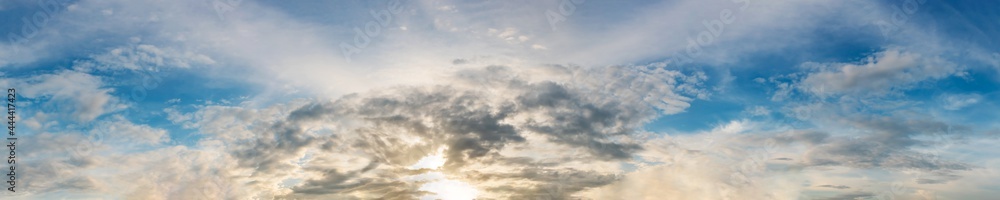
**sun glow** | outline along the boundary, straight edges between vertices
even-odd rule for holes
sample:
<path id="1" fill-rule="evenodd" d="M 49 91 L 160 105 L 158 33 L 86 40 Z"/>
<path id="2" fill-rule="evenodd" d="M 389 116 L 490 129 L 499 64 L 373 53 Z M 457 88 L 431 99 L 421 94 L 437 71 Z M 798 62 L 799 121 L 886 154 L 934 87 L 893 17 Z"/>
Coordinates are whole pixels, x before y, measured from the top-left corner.
<path id="1" fill-rule="evenodd" d="M 426 156 L 422 158 L 413 165 L 407 168 L 412 170 L 427 169 L 432 169 L 433 171 L 404 178 L 404 180 L 415 182 L 425 182 L 418 190 L 434 193 L 433 195 L 420 196 L 420 200 L 468 200 L 476 198 L 479 192 L 471 185 L 465 182 L 447 179 L 446 175 L 438 170 L 446 161 L 442 154 L 445 149 L 441 148 L 436 154 Z"/>
<path id="2" fill-rule="evenodd" d="M 475 198 L 478 194 L 478 190 L 469 184 L 464 182 L 446 179 L 447 178 L 442 178 L 442 179 L 424 184 L 418 190 L 435 193 L 437 195 L 426 195 L 421 197 L 422 200 L 432 200 L 436 199 L 447 200 L 470 200 Z"/>
<path id="3" fill-rule="evenodd" d="M 439 149 L 437 153 L 433 155 L 429 155 L 422 158 L 416 163 L 407 168 L 413 170 L 426 169 L 437 169 L 444 165 L 445 161 L 443 155 L 444 148 Z"/>

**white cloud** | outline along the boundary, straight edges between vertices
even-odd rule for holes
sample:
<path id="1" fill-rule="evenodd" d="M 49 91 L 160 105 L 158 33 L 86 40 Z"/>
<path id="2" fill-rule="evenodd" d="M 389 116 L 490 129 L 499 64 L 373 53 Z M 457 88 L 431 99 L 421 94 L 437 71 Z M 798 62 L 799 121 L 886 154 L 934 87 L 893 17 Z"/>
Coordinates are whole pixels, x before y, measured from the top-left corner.
<path id="1" fill-rule="evenodd" d="M 943 105 L 944 110 L 950 110 L 952 111 L 961 109 L 978 103 L 982 100 L 982 96 L 978 94 L 958 94 L 954 95 L 943 95 L 941 98 Z"/>
<path id="2" fill-rule="evenodd" d="M 752 106 L 754 107 L 749 107 L 744 110 L 744 112 L 752 116 L 766 116 L 771 114 L 771 110 L 768 109 L 768 108 L 761 106 Z"/>
<path id="3" fill-rule="evenodd" d="M 131 145 L 156 145 L 171 141 L 170 138 L 166 130 L 151 127 L 147 125 L 139 124 L 135 124 L 129 121 L 119 114 L 110 119 L 97 123 L 95 129 L 89 132 L 92 135 L 101 135 L 101 137 L 107 137 L 104 139 L 113 142 L 120 142 Z"/>
<path id="4" fill-rule="evenodd" d="M 642 139 L 641 127 L 658 115 L 685 112 L 694 99 L 707 99 L 713 91 L 729 91 L 726 87 L 706 91 L 704 72 L 681 73 L 663 64 L 619 65 L 640 60 L 656 60 L 685 51 L 685 38 L 704 30 L 703 20 L 713 20 L 721 10 L 736 11 L 736 23 L 725 25 L 725 31 L 696 60 L 702 62 L 735 64 L 746 53 L 784 53 L 826 38 L 811 36 L 829 26 L 852 31 L 886 15 L 874 2 L 754 0 L 745 12 L 731 1 L 667 1 L 632 7 L 619 20 L 595 19 L 594 9 L 615 9 L 618 3 L 588 1 L 555 32 L 540 13 L 546 8 L 557 8 L 558 1 L 506 2 L 502 1 L 450 4 L 429 1 L 407 2 L 408 10 L 394 19 L 401 31 L 387 28 L 351 63 L 344 61 L 336 44 L 354 39 L 349 25 L 323 26 L 248 0 L 221 21 L 209 3 L 190 1 L 80 1 L 64 14 L 65 23 L 53 23 L 48 32 L 73 32 L 73 36 L 41 37 L 24 50 L 38 53 L 37 58 L 15 58 L 0 49 L 0 65 L 54 57 L 48 50 L 109 38 L 129 38 L 111 43 L 108 53 L 93 55 L 93 62 L 79 62 L 75 69 L 5 81 L 25 88 L 24 96 L 49 98 L 48 106 L 68 106 L 65 115 L 80 121 L 91 121 L 125 107 L 100 78 L 83 71 L 96 70 L 141 69 L 153 66 L 169 66 L 208 77 L 263 87 L 255 99 L 236 104 L 195 106 L 196 111 L 185 114 L 179 106 L 164 110 L 170 121 L 205 137 L 192 147 L 157 146 L 172 140 L 164 130 L 114 117 L 97 125 L 115 132 L 111 135 L 153 148 L 136 152 L 116 152 L 123 144 L 109 142 L 94 147 L 101 157 L 55 156 L 40 160 L 28 173 L 56 179 L 32 178 L 40 191 L 53 188 L 71 188 L 108 193 L 115 197 L 146 199 L 351 198 L 405 197 L 420 191 L 420 186 L 395 179 L 438 167 L 453 180 L 437 182 L 441 187 L 475 187 L 486 198 L 515 198 L 588 196 L 604 199 L 676 198 L 681 199 L 764 198 L 797 199 L 817 190 L 833 190 L 827 187 L 809 188 L 803 181 L 856 188 L 885 188 L 884 180 L 904 180 L 910 177 L 891 171 L 901 167 L 928 169 L 950 163 L 922 160 L 908 148 L 927 144 L 908 138 L 942 127 L 936 120 L 886 119 L 842 111 L 857 108 L 849 102 L 792 103 L 775 111 L 817 125 L 816 130 L 767 129 L 757 122 L 733 121 L 706 132 L 671 138 Z M 933 51 L 907 51 L 905 47 L 887 49 L 857 63 L 817 63 L 803 65 L 807 72 L 758 81 L 791 80 L 780 83 L 774 99 L 787 99 L 795 90 L 822 97 L 853 96 L 890 96 L 926 83 L 961 74 L 962 69 Z M 51 141 L 53 148 L 85 139 L 81 133 L 38 133 L 39 141 Z M 982 97 L 950 96 L 942 98 L 944 109 L 961 109 L 982 101 Z M 864 167 L 882 167 L 895 176 L 866 182 L 835 175 L 864 176 Z M 56 122 L 51 113 L 37 113 L 26 123 L 31 127 L 47 127 Z M 767 147 L 766 135 L 791 149 L 765 155 L 754 150 Z M 922 30 L 908 31 L 891 41 L 920 42 Z M 371 16 L 336 18 L 360 26 Z M 758 106 L 744 111 L 752 115 L 767 115 L 772 110 Z M 319 99 L 284 102 L 288 94 Z M 453 147 L 429 159 L 421 161 L 441 146 Z M 738 80 L 730 74 L 719 79 L 723 86 Z M 577 63 L 585 66 L 544 65 L 539 63 Z M 54 148 L 36 152 L 70 154 Z M 612 174 L 633 170 L 622 179 Z M 896 102 L 872 102 L 898 108 Z M 843 24 L 828 24 L 830 18 L 841 20 Z M 868 149 L 870 154 L 844 154 Z M 861 142 L 847 137 L 866 136 Z M 754 160 L 764 156 L 781 160 Z M 870 190 L 842 195 L 863 195 Z"/>
<path id="5" fill-rule="evenodd" d="M 805 67 L 817 68 L 818 72 L 806 74 L 799 86 L 803 91 L 822 97 L 841 95 L 860 96 L 883 96 L 900 92 L 912 88 L 918 83 L 938 80 L 961 73 L 961 67 L 934 56 L 924 56 L 916 53 L 908 52 L 897 49 L 888 49 L 867 58 L 859 64 L 833 63 L 826 64 L 816 63 L 806 63 Z"/>
<path id="6" fill-rule="evenodd" d="M 437 195 L 429 195 L 423 196 L 419 199 L 426 200 L 433 200 L 437 199 L 444 200 L 471 200 L 477 198 L 479 192 L 473 187 L 467 183 L 451 180 L 444 179 L 428 183 L 421 187 L 420 190 L 434 193 Z"/>
<path id="7" fill-rule="evenodd" d="M 33 76 L 21 79 L 11 79 L 9 83 L 18 89 L 18 94 L 27 98 L 32 98 L 47 99 L 42 105 L 58 113 L 63 114 L 70 118 L 79 122 L 89 122 L 104 114 L 127 108 L 118 98 L 112 95 L 114 90 L 107 87 L 100 77 L 77 71 L 67 70 L 63 70 L 50 74 L 45 74 Z"/>
<path id="8" fill-rule="evenodd" d="M 582 196 L 597 199 L 781 199 L 800 199 L 803 178 L 788 170 L 790 163 L 774 159 L 788 154 L 779 151 L 782 144 L 752 137 L 768 138 L 766 130 L 759 124 L 746 121 L 733 121 L 718 126 L 711 130 L 694 134 L 683 134 L 647 139 L 643 144 L 645 150 L 638 154 L 647 165 L 625 175 L 621 181 L 587 191 L 582 192 Z"/>
<path id="9" fill-rule="evenodd" d="M 165 110 L 170 120 L 207 136 L 198 143 L 228 153 L 240 165 L 218 173 L 249 173 L 254 183 L 240 188 L 249 191 L 264 191 L 255 195 L 303 198 L 365 198 L 388 197 L 386 191 L 391 189 L 390 196 L 410 197 L 420 190 L 439 192 L 460 188 L 480 197 L 515 198 L 540 194 L 562 196 L 612 181 L 610 174 L 621 170 L 619 160 L 627 159 L 636 142 L 628 136 L 641 124 L 660 113 L 676 113 L 684 110 L 693 96 L 705 92 L 698 84 L 705 79 L 703 74 L 686 74 L 661 68 L 657 65 L 590 69 L 572 66 L 550 66 L 545 69 L 494 66 L 483 69 L 461 71 L 433 86 L 407 86 L 351 95 L 332 101 L 301 101 L 257 109 L 229 106 L 205 106 L 192 113 L 182 113 L 175 108 Z M 448 178 L 434 181 L 398 182 L 428 170 L 439 171 Z M 303 180 L 284 189 L 272 187 L 290 179 Z M 572 185 L 553 192 L 550 187 L 565 184 Z M 155 190 L 147 195 L 164 195 L 164 190 Z M 525 167 L 538 167 L 537 171 L 521 171 Z M 514 187 L 515 194 L 499 187 Z"/>
<path id="10" fill-rule="evenodd" d="M 188 51 L 183 53 L 172 49 L 162 49 L 153 45 L 141 44 L 115 48 L 104 54 L 94 55 L 92 59 L 76 63 L 78 68 L 103 70 L 117 70 L 121 69 L 134 70 L 149 70 L 162 67 L 177 68 L 189 68 L 193 65 L 210 65 L 216 63 L 208 56 Z"/>

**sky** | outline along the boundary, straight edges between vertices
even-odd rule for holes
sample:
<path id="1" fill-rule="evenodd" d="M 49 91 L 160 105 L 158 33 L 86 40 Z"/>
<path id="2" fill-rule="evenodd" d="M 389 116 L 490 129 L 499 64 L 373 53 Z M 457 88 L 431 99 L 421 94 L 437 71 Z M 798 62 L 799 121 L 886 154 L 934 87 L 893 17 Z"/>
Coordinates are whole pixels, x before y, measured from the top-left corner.
<path id="1" fill-rule="evenodd" d="M 562 0 L 459 1 L 455 0 L 278 1 L 262 0 L 0 0 L 0 87 L 16 89 L 16 186 L 0 193 L 3 199 L 753 199 L 990 199 L 1000 195 L 1000 38 L 1000 3 L 991 1 L 885 0 L 648 0 L 626 1 Z"/>

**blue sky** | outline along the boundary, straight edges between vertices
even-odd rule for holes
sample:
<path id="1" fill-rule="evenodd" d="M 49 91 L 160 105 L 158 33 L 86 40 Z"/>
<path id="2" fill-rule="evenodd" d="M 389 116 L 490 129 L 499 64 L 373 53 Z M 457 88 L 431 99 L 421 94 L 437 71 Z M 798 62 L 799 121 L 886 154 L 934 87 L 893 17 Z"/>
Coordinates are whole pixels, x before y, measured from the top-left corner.
<path id="1" fill-rule="evenodd" d="M 1000 155 L 994 146 L 1000 139 L 1000 86 L 1000 4 L 986 1 L 895 0 L 891 1 L 682 0 L 617 2 L 574 0 L 550 1 L 316 1 L 194 0 L 166 1 L 15 0 L 0 2 L 0 34 L 0 85 L 18 90 L 19 171 L 17 192 L 2 195 L 16 199 L 247 199 L 251 198 L 344 199 L 398 198 L 403 199 L 647 199 L 986 199 L 1000 194 Z"/>

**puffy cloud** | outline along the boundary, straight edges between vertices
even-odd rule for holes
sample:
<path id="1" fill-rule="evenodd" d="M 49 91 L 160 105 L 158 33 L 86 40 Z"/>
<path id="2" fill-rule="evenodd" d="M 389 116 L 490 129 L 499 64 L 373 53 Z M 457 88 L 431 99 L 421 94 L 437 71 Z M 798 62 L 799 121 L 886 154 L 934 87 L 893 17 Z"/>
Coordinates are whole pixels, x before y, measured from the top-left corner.
<path id="1" fill-rule="evenodd" d="M 352 39 L 349 24 L 370 19 L 367 12 L 357 19 L 338 15 L 336 26 L 317 26 L 327 21 L 265 6 L 266 2 L 246 1 L 220 21 L 211 4 L 186 1 L 77 1 L 28 48 L 33 57 L 18 58 L 0 49 L 0 66 L 63 54 L 52 49 L 97 41 L 111 46 L 107 53 L 92 55 L 90 61 L 75 62 L 74 70 L 0 81 L 23 84 L 26 96 L 46 99 L 38 103 L 67 110 L 63 113 L 35 113 L 25 125 L 47 130 L 64 114 L 77 121 L 101 120 L 94 130 L 40 132 L 29 137 L 25 152 L 39 160 L 27 160 L 26 184 L 32 193 L 64 187 L 69 194 L 102 193 L 92 198 L 179 199 L 219 199 L 278 198 L 333 199 L 413 198 L 449 187 L 475 187 L 482 198 L 507 199 L 567 198 L 632 199 L 655 198 L 700 199 L 739 199 L 862 198 L 876 196 L 892 180 L 907 180 L 921 188 L 957 189 L 967 177 L 986 185 L 996 179 L 976 177 L 976 166 L 947 158 L 940 138 L 960 139 L 974 132 L 936 118 L 914 119 L 913 102 L 888 98 L 923 84 L 963 74 L 963 68 L 933 51 L 911 51 L 940 43 L 924 41 L 928 32 L 908 26 L 889 42 L 907 45 L 882 51 L 856 63 L 814 63 L 801 65 L 802 72 L 758 80 L 779 83 L 772 100 L 816 100 L 749 108 L 745 112 L 759 118 L 790 118 L 776 123 L 806 126 L 792 128 L 738 120 L 709 131 L 660 137 L 640 130 L 656 116 L 685 112 L 696 99 L 709 99 L 710 92 L 735 92 L 740 79 L 726 73 L 715 90 L 704 90 L 705 73 L 668 69 L 662 64 L 592 68 L 556 65 L 536 66 L 532 63 L 582 63 L 588 66 L 660 59 L 685 52 L 685 37 L 703 30 L 703 19 L 714 20 L 719 10 L 735 11 L 736 18 L 693 62 L 737 64 L 746 54 L 792 52 L 828 38 L 814 33 L 864 29 L 857 36 L 871 36 L 870 21 L 892 17 L 881 4 L 864 1 L 747 1 L 748 7 L 728 1 L 673 1 L 624 4 L 589 1 L 555 32 L 538 13 L 547 8 L 558 8 L 559 1 L 461 3 L 420 1 L 406 3 L 407 10 L 393 19 L 407 34 L 388 27 L 350 64 L 341 59 L 335 44 Z M 179 104 L 165 110 L 168 120 L 202 138 L 193 146 L 172 146 L 165 130 L 107 115 L 125 107 L 95 73 L 148 67 L 171 66 L 218 80 L 228 77 L 266 88 L 254 100 L 227 106 L 210 105 L 189 107 Z M 942 97 L 943 108 L 956 111 L 981 101 L 982 97 Z M 631 6 L 621 19 L 596 19 L 591 9 L 610 9 Z M 431 154 L 443 160 L 440 168 L 410 168 Z M 111 130 L 102 143 L 74 149 L 90 135 Z M 978 54 L 979 58 L 995 66 L 997 54 Z M 286 94 L 305 94 L 309 99 L 286 102 Z M 59 194 L 46 193 L 34 198 L 57 199 Z M 365 10 L 335 5 L 336 9 Z M 916 195 L 933 196 L 923 189 Z M 826 23 L 834 16 L 840 23 Z"/>
<path id="2" fill-rule="evenodd" d="M 925 188 L 927 184 L 960 185 L 968 180 L 962 175 L 984 170 L 980 166 L 956 156 L 953 147 L 981 136 L 972 123 L 958 121 L 936 114 L 941 108 L 956 109 L 978 102 L 975 95 L 940 94 L 936 99 L 942 107 L 927 107 L 925 99 L 907 94 L 951 77 L 959 77 L 969 81 L 965 67 L 938 56 L 938 52 L 923 50 L 918 51 L 890 48 L 863 59 L 860 63 L 808 63 L 800 65 L 801 72 L 756 79 L 757 83 L 772 83 L 775 87 L 770 100 L 784 104 L 775 112 L 791 118 L 776 123 L 783 124 L 808 123 L 810 128 L 791 131 L 769 136 L 765 133 L 755 133 L 753 138 L 767 138 L 798 152 L 780 156 L 796 174 L 805 176 L 810 181 L 822 185 L 802 189 L 800 198 L 834 199 L 866 197 L 886 198 L 891 197 L 920 199 L 928 192 L 918 189 L 903 191 L 898 188 Z M 859 179 L 850 176 L 872 176 L 879 173 L 884 176 Z M 853 191 L 837 191 L 833 189 L 848 187 Z"/>
<path id="3" fill-rule="evenodd" d="M 100 194 L 99 198 L 184 199 L 210 199 L 214 195 L 225 194 L 232 198 L 246 198 L 248 193 L 233 186 L 237 184 L 236 180 L 229 178 L 237 176 L 230 168 L 232 161 L 216 150 L 202 149 L 191 149 L 181 146 L 166 146 L 154 145 L 152 149 L 147 151 L 121 151 L 125 148 L 136 149 L 134 142 L 113 137 L 126 136 L 135 132 L 111 132 L 99 137 L 95 140 L 82 133 L 72 132 L 42 133 L 22 137 L 24 143 L 19 143 L 19 152 L 29 156 L 18 160 L 19 166 L 32 166 L 19 169 L 19 194 L 15 198 L 33 199 L 40 198 L 69 198 L 87 194 Z M 110 130 L 123 131 L 115 127 L 120 125 L 111 125 Z M 67 193 L 48 193 L 54 190 L 61 190 Z M 219 189 L 219 185 L 227 187 Z"/>
<path id="4" fill-rule="evenodd" d="M 506 198 L 570 197 L 581 191 L 615 182 L 622 171 L 621 165 L 643 148 L 635 138 L 642 125 L 659 115 L 682 112 L 694 98 L 706 98 L 707 92 L 699 85 L 707 78 L 701 73 L 684 73 L 665 69 L 662 64 L 597 68 L 551 65 L 538 68 L 522 68 L 495 66 L 472 70 L 461 70 L 438 85 L 422 86 L 401 86 L 348 95 L 334 100 L 303 100 L 256 109 L 230 106 L 202 106 L 196 112 L 184 113 L 173 107 L 164 110 L 171 121 L 188 129 L 194 129 L 204 136 L 196 149 L 172 147 L 123 156 L 143 155 L 146 159 L 129 161 L 133 167 L 167 160 L 154 160 L 172 153 L 180 154 L 204 170 L 182 178 L 155 185 L 157 178 L 141 176 L 150 181 L 122 191 L 133 197 L 182 197 L 174 191 L 193 190 L 196 186 L 175 188 L 170 183 L 195 182 L 214 177 L 213 181 L 228 184 L 229 189 L 214 189 L 209 195 L 219 197 L 248 196 L 294 198 L 415 198 L 436 190 L 423 188 L 423 184 L 435 185 L 432 180 L 407 181 L 406 177 L 438 170 L 450 181 L 464 182 L 479 190 L 481 198 Z M 134 139 L 155 145 L 164 142 L 163 133 L 141 125 L 116 125 L 109 120 L 107 129 L 135 130 Z M 410 167 L 424 157 L 440 153 L 444 166 L 434 169 L 415 169 Z M 160 170 L 153 174 L 174 172 L 174 168 L 164 167 L 143 169 Z M 99 185 L 116 185 L 111 181 L 94 181 Z M 220 162 L 210 162 L 203 156 L 209 156 Z"/>
<path id="5" fill-rule="evenodd" d="M 119 99 L 111 94 L 115 91 L 108 87 L 101 77 L 78 71 L 70 70 L 61 70 L 52 73 L 32 76 L 24 78 L 4 80 L 10 85 L 18 89 L 17 94 L 25 98 L 36 99 L 41 102 L 44 110 L 56 113 L 67 118 L 80 122 L 89 122 L 102 115 L 122 109 L 126 107 Z"/>
<path id="6" fill-rule="evenodd" d="M 143 124 L 136 124 L 129 121 L 121 115 L 114 115 L 108 119 L 97 122 L 93 124 L 93 128 L 86 134 L 92 137 L 100 137 L 101 142 L 116 143 L 122 145 L 133 145 L 138 146 L 163 144 L 170 141 L 167 131 L 162 129 L 156 128 Z"/>
<path id="7" fill-rule="evenodd" d="M 899 187 L 920 188 L 927 184 L 941 184 L 950 185 L 963 182 L 963 174 L 983 170 L 959 158 L 945 156 L 953 144 L 960 143 L 972 132 L 966 127 L 947 124 L 939 121 L 893 117 L 868 119 L 841 119 L 849 129 L 796 129 L 784 124 L 770 122 L 734 121 L 720 125 L 709 131 L 671 135 L 646 139 L 641 143 L 644 150 L 634 153 L 640 161 L 637 170 L 626 173 L 619 181 L 580 192 L 581 196 L 599 199 L 642 199 L 652 197 L 678 199 L 733 199 L 737 198 L 778 199 L 853 198 L 863 196 L 885 195 L 881 188 Z M 916 190 L 900 191 L 889 194 L 901 198 L 908 198 L 918 194 Z M 904 173 L 890 177 L 874 177 L 858 178 L 857 175 Z M 902 187 L 891 184 L 906 183 Z M 810 182 L 823 184 L 811 186 Z"/>
<path id="8" fill-rule="evenodd" d="M 608 185 L 583 192 L 583 196 L 596 199 L 736 199 L 742 198 L 763 199 L 798 199 L 803 189 L 801 184 L 802 178 L 795 174 L 796 170 L 788 162 L 772 158 L 788 155 L 778 151 L 782 146 L 773 133 L 761 124 L 744 121 L 735 121 L 718 126 L 709 131 L 692 134 L 671 135 L 647 139 L 643 144 L 645 151 L 636 154 L 645 162 L 638 169 L 625 175 L 621 180 Z"/>
<path id="9" fill-rule="evenodd" d="M 962 68 L 941 58 L 922 55 L 897 49 L 888 49 L 869 57 L 860 64 L 834 63 L 830 64 L 808 63 L 806 67 L 815 68 L 819 71 L 806 74 L 799 84 L 801 90 L 822 97 L 840 95 L 863 96 L 882 96 L 895 93 L 909 89 L 918 83 L 937 80 L 956 75 L 961 72 Z"/>

